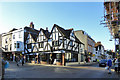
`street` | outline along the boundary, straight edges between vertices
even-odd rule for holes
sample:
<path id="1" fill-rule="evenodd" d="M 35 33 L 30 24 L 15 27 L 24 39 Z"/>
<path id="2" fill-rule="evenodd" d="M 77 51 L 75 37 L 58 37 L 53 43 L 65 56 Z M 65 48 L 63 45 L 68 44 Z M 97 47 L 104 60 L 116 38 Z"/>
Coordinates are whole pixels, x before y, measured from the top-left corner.
<path id="1" fill-rule="evenodd" d="M 40 65 L 26 64 L 23 66 L 21 66 L 21 63 L 19 67 L 15 64 L 17 63 L 10 62 L 10 64 L 9 68 L 6 69 L 5 72 L 6 70 L 5 74 L 5 78 L 119 78 L 120 76 L 120 74 L 116 73 L 117 72 L 112 71 L 112 74 L 108 74 L 104 67 L 100 67 L 96 66 L 99 64 L 97 64 L 90 66 L 75 66 L 77 67 L 71 66 L 64 67 L 58 66 L 48 66 Z"/>

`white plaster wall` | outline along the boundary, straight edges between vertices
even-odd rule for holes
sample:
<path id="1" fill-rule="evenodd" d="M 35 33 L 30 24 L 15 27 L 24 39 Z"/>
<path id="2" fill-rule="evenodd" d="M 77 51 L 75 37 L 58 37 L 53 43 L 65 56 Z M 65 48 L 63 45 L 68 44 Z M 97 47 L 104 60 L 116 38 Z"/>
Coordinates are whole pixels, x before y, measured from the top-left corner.
<path id="1" fill-rule="evenodd" d="M 20 29 L 15 31 L 13 31 L 12 38 L 12 51 L 24 51 L 24 28 Z M 19 45 L 20 43 L 19 48 L 15 48 L 14 45 L 15 47 L 14 43 L 19 43 Z M 15 39 L 13 39 L 13 35 L 15 35 Z M 19 36 L 20 34 L 20 38 Z"/>

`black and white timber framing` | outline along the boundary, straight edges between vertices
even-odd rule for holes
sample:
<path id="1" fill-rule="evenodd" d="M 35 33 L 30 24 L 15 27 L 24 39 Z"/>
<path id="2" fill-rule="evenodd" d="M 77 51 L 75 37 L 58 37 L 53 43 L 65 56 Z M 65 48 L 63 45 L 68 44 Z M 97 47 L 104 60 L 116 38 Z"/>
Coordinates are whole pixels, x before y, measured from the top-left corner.
<path id="1" fill-rule="evenodd" d="M 52 54 L 57 53 L 66 53 L 79 54 L 81 49 L 81 45 L 85 45 L 79 41 L 75 35 L 74 32 L 73 28 L 71 29 L 66 29 L 66 30 L 63 28 L 55 24 L 54 25 L 50 33 L 48 30 L 45 30 L 41 28 L 40 29 L 39 33 L 36 33 L 36 35 L 33 35 L 33 33 L 31 34 L 32 33 L 28 33 L 25 43 L 25 52 L 26 54 L 30 53 L 28 54 L 33 53 L 54 53 Z"/>

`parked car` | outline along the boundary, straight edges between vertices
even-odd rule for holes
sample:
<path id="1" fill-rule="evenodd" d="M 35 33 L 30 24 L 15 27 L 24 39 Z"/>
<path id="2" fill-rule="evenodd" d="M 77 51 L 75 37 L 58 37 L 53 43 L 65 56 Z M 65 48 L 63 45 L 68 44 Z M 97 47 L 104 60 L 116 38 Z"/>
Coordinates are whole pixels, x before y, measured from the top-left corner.
<path id="1" fill-rule="evenodd" d="M 104 68 L 107 64 L 107 60 L 106 59 L 102 59 L 99 63 L 99 67 L 103 66 Z"/>
<path id="2" fill-rule="evenodd" d="M 120 71 L 120 58 L 116 59 L 116 60 L 114 64 L 115 69 L 116 73 L 118 71 Z"/>

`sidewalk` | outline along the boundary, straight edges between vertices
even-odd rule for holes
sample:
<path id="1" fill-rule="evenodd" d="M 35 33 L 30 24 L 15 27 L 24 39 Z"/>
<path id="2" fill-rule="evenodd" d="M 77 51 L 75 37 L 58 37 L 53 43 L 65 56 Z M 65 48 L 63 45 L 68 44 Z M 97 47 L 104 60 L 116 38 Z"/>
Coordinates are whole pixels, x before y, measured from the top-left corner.
<path id="1" fill-rule="evenodd" d="M 79 62 L 69 62 L 71 63 L 66 63 L 66 66 L 90 66 L 95 64 L 99 64 L 97 62 L 93 62 L 87 63 L 83 62 L 77 63 Z"/>
<path id="2" fill-rule="evenodd" d="M 88 63 L 80 62 L 80 64 L 77 62 L 68 62 L 70 63 L 66 63 L 66 66 L 60 65 L 47 64 L 39 64 L 35 63 L 37 64 L 30 63 L 26 63 L 26 64 L 31 65 L 37 65 L 50 66 L 56 66 L 59 67 L 57 66 L 61 67 L 65 67 L 70 66 L 74 67 L 83 66 L 90 66 L 95 64 L 99 64 L 96 62 Z"/>

